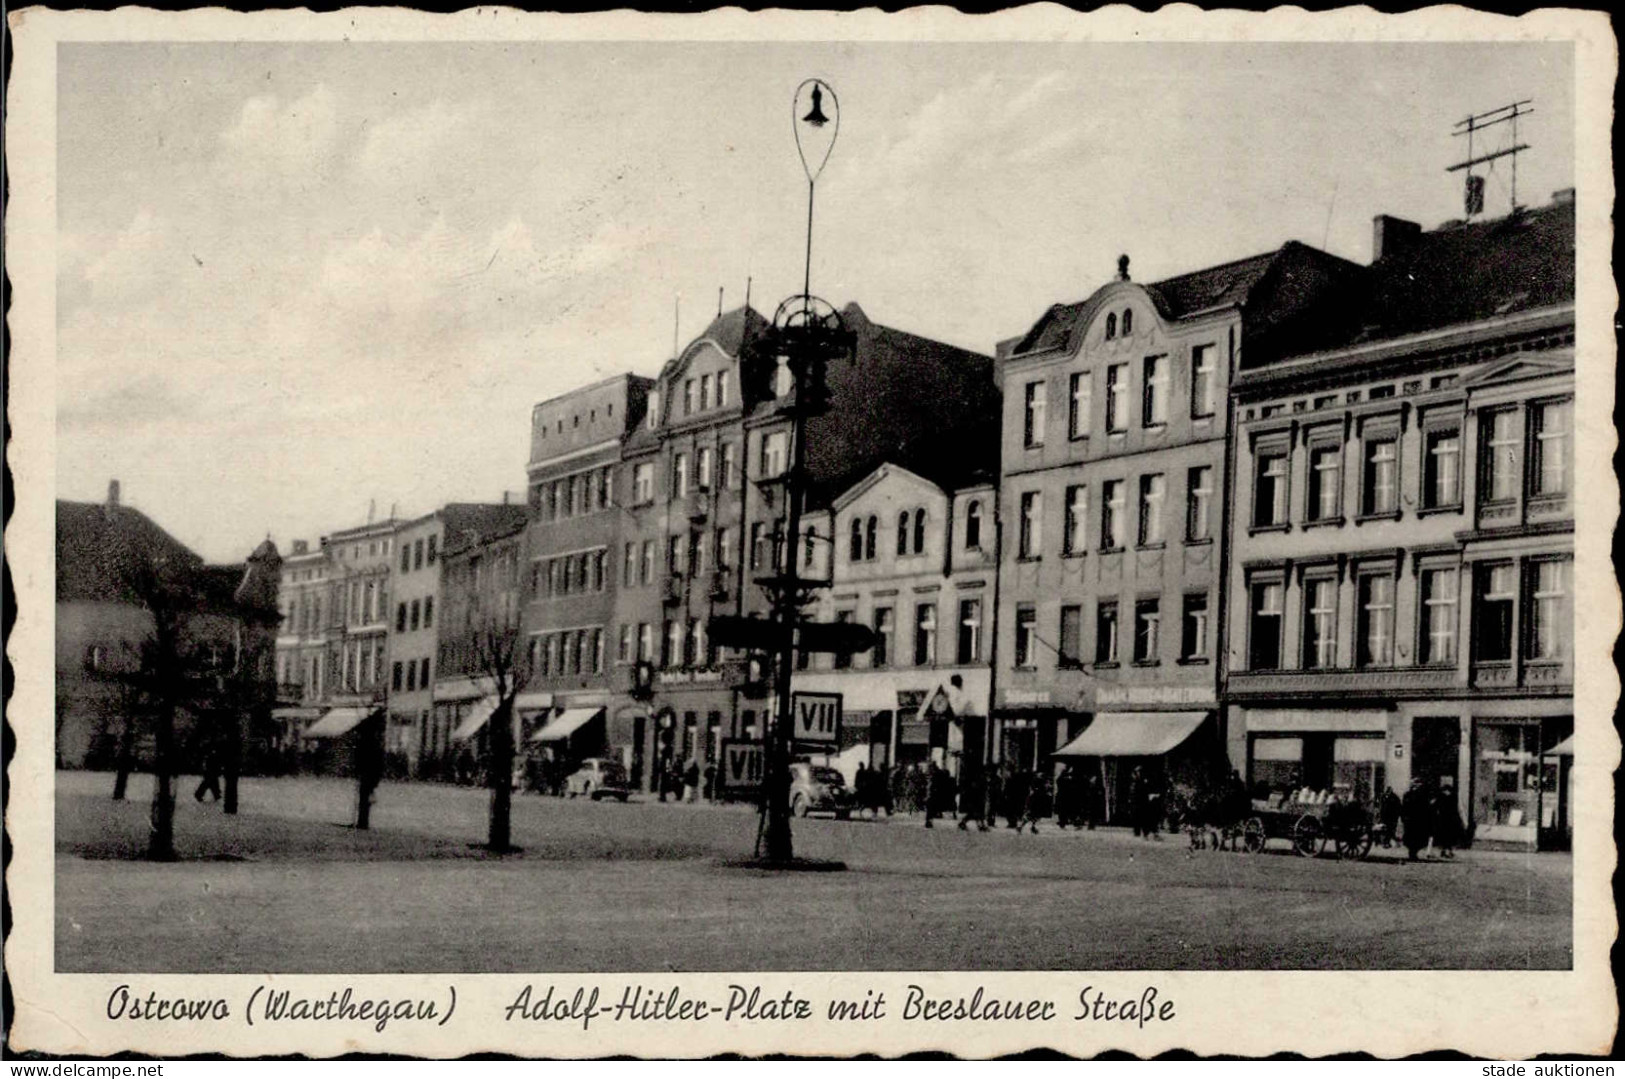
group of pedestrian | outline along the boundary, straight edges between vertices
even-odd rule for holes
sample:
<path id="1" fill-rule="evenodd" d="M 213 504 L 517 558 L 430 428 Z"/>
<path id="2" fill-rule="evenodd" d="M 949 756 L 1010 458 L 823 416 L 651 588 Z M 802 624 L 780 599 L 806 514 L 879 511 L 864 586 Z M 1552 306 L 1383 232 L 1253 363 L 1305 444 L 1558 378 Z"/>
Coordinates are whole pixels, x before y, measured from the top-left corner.
<path id="1" fill-rule="evenodd" d="M 1397 800 L 1391 787 L 1384 795 L 1381 806 L 1381 813 L 1386 831 L 1391 835 L 1394 822 L 1401 825 L 1408 861 L 1418 861 L 1422 852 L 1431 845 L 1441 859 L 1453 859 L 1457 848 L 1464 839 L 1465 829 L 1459 810 L 1452 777 L 1442 777 L 1437 784 L 1429 784 L 1423 777 L 1415 776 L 1402 799 Z"/>
<path id="2" fill-rule="evenodd" d="M 1079 830 L 1093 830 L 1104 818 L 1104 789 L 1099 775 L 1094 770 L 1082 770 L 1069 761 L 1063 767 L 1055 782 L 1055 813 L 1057 826 L 1062 829 L 1073 827 Z"/>
<path id="3" fill-rule="evenodd" d="M 714 765 L 708 764 L 703 773 L 697 760 L 691 757 L 681 763 L 675 756 L 664 760 L 655 777 L 659 801 L 663 803 L 669 800 L 680 803 L 700 801 L 702 790 L 707 801 L 713 799 L 716 770 Z M 702 776 L 705 785 L 702 789 Z"/>

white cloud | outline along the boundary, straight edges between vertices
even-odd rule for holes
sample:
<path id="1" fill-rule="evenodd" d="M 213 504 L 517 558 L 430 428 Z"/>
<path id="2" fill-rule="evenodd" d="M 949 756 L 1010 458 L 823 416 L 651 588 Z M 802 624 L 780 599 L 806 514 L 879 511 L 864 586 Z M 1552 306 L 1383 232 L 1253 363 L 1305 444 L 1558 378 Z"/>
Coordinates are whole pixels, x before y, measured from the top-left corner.
<path id="1" fill-rule="evenodd" d="M 167 221 L 143 207 L 127 225 L 117 233 L 98 255 L 88 255 L 96 246 L 93 240 L 82 237 L 79 254 L 85 260 L 82 276 L 97 301 L 106 302 L 117 300 L 126 302 L 146 296 L 157 290 L 163 279 L 164 261 L 174 254 L 169 245 L 174 233 Z"/>
<path id="2" fill-rule="evenodd" d="M 268 185 L 304 192 L 332 175 L 340 126 L 338 100 L 326 86 L 318 83 L 308 94 L 285 103 L 275 94 L 255 96 L 246 101 L 234 123 L 219 135 L 223 152 L 217 164 L 227 178 L 252 187 Z"/>

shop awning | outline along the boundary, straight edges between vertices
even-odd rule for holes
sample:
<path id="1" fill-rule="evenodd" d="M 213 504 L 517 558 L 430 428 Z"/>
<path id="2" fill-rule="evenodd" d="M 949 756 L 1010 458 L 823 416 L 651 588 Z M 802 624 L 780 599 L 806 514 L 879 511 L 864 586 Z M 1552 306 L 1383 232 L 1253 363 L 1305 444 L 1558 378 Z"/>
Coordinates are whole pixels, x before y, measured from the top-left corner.
<path id="1" fill-rule="evenodd" d="M 1561 756 L 1574 757 L 1574 739 L 1572 735 L 1569 738 L 1565 739 L 1557 745 L 1546 751 L 1545 756 Z"/>
<path id="2" fill-rule="evenodd" d="M 552 708 L 554 703 L 554 694 L 547 692 L 520 693 L 514 700 L 514 710 L 521 713 L 533 712 Z"/>
<path id="3" fill-rule="evenodd" d="M 605 710 L 601 707 L 589 708 L 566 709 L 530 738 L 530 743 L 537 743 L 561 740 L 567 738 L 592 720 L 601 716 Z"/>
<path id="4" fill-rule="evenodd" d="M 478 701 L 463 718 L 450 737 L 452 741 L 463 741 L 472 737 L 484 726 L 496 709 L 499 702 L 495 696 L 486 696 Z"/>
<path id="5" fill-rule="evenodd" d="M 1075 739 L 1055 752 L 1055 756 L 1097 757 L 1118 756 L 1158 756 L 1171 751 L 1189 738 L 1206 718 L 1207 712 L 1141 712 L 1137 713 L 1098 713 L 1089 727 Z"/>
<path id="6" fill-rule="evenodd" d="M 334 738 L 343 736 L 367 718 L 370 710 L 362 708 L 333 708 L 303 733 L 305 738 Z"/>
<path id="7" fill-rule="evenodd" d="M 273 709 L 272 718 L 280 721 L 301 720 L 314 720 L 320 718 L 322 710 L 312 707 L 284 707 Z"/>

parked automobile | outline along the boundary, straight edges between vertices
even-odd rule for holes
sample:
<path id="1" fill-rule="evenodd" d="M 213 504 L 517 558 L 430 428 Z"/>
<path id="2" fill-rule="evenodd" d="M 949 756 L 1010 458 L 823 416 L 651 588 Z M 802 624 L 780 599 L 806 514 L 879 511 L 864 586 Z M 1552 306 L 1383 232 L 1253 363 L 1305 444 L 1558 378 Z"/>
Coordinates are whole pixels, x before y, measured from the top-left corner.
<path id="1" fill-rule="evenodd" d="M 626 770 L 620 762 L 599 758 L 587 758 L 581 762 L 581 766 L 566 779 L 565 792 L 570 797 L 582 796 L 597 800 L 607 797 L 615 798 L 624 803 L 629 798 L 630 786 Z"/>
<path id="2" fill-rule="evenodd" d="M 802 762 L 796 762 L 791 764 L 791 784 L 790 791 L 792 812 L 799 817 L 804 817 L 813 812 L 832 812 L 839 820 L 849 818 L 856 802 L 855 793 L 847 786 L 841 773 L 834 768 Z"/>

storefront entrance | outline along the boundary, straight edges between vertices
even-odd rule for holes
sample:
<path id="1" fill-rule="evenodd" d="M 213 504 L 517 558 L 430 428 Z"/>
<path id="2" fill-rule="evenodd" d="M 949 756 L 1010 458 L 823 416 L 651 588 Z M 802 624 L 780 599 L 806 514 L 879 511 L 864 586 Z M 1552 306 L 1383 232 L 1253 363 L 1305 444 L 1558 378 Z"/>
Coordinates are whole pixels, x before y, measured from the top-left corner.
<path id="1" fill-rule="evenodd" d="M 1543 835 L 1550 846 L 1565 829 L 1560 795 L 1561 759 L 1549 752 L 1572 732 L 1572 719 L 1506 719 L 1498 718 L 1475 718 L 1473 730 L 1473 816 L 1476 840 L 1535 848 Z"/>

